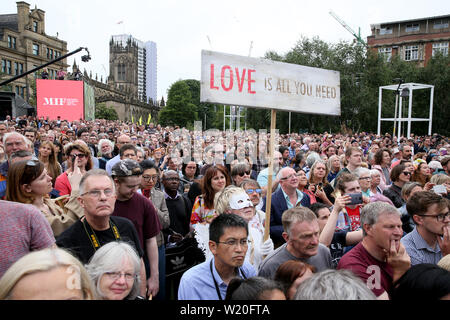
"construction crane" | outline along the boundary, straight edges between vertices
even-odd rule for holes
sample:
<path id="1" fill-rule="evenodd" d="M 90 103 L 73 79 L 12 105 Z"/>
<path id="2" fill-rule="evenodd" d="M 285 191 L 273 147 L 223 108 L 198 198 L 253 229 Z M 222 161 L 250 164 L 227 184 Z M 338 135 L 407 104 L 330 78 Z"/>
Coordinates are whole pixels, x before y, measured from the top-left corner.
<path id="1" fill-rule="evenodd" d="M 366 42 L 363 40 L 360 34 L 360 28 L 358 28 L 358 34 L 341 19 L 332 11 L 331 11 L 328 13 L 332 16 L 346 29 L 356 38 L 356 40 L 365 46 L 367 46 Z"/>

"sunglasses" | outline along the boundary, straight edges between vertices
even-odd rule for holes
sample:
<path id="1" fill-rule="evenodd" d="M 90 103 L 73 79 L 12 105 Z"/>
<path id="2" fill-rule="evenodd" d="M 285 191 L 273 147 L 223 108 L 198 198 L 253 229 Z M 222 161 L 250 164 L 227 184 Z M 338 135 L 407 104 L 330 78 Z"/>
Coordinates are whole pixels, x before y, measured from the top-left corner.
<path id="1" fill-rule="evenodd" d="M 87 156 L 84 154 L 74 154 L 72 155 L 71 155 L 74 160 L 76 157 L 77 157 L 81 159 Z"/>
<path id="2" fill-rule="evenodd" d="M 407 171 L 403 171 L 405 172 L 401 172 L 405 175 L 409 175 L 407 176 L 411 175 L 411 172 Z"/>
<path id="3" fill-rule="evenodd" d="M 238 174 L 241 178 L 242 177 L 245 175 L 250 175 L 251 172 L 249 171 L 245 171 Z"/>
<path id="4" fill-rule="evenodd" d="M 247 188 L 246 193 L 250 195 L 251 194 L 255 192 L 259 194 L 263 193 L 262 192 L 262 189 L 248 189 Z"/>

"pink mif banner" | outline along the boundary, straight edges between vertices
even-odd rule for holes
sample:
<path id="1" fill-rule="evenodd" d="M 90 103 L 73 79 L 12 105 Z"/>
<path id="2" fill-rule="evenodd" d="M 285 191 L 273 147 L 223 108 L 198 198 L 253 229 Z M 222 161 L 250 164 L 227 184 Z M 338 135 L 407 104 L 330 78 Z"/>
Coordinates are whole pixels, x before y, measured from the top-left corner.
<path id="1" fill-rule="evenodd" d="M 59 115 L 62 120 L 74 121 L 75 120 L 84 119 L 83 83 L 83 81 L 59 80 L 52 80 L 36 79 L 37 103 L 37 114 L 38 118 L 43 117 L 52 120 L 56 120 Z"/>

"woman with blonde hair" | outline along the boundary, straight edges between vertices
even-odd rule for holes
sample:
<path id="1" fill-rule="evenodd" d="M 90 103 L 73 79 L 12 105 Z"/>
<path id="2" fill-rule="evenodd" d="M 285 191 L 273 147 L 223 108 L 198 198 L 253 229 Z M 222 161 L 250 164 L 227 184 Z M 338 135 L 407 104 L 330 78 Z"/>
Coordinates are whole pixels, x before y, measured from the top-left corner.
<path id="1" fill-rule="evenodd" d="M 47 172 L 52 178 L 52 186 L 54 186 L 56 179 L 62 172 L 62 168 L 57 159 L 57 155 L 55 147 L 53 143 L 49 141 L 42 141 L 39 147 L 39 152 L 38 156 L 39 160 L 43 163 Z"/>
<path id="2" fill-rule="evenodd" d="M 5 273 L 0 280 L 0 300 L 92 300 L 96 298 L 94 288 L 91 280 L 86 270 L 79 260 L 63 249 L 57 248 L 50 248 L 32 252 L 24 256 L 14 263 Z"/>
<path id="3" fill-rule="evenodd" d="M 318 202 L 324 203 L 329 206 L 332 206 L 334 201 L 332 194 L 334 190 L 327 180 L 328 173 L 328 169 L 325 162 L 322 160 L 317 160 L 313 164 L 309 173 L 309 180 L 308 178 L 309 185 L 308 189 L 314 194 Z"/>
<path id="4" fill-rule="evenodd" d="M 22 160 L 13 163 L 9 168 L 6 195 L 6 200 L 27 204 L 32 204 L 41 211 L 49 223 L 56 238 L 65 230 L 81 217 L 82 213 L 78 206 L 75 209 L 73 206 L 75 195 L 66 204 L 65 210 L 57 204 L 55 199 L 50 199 L 49 194 L 52 190 L 51 178 L 48 174 L 43 163 L 37 160 Z"/>

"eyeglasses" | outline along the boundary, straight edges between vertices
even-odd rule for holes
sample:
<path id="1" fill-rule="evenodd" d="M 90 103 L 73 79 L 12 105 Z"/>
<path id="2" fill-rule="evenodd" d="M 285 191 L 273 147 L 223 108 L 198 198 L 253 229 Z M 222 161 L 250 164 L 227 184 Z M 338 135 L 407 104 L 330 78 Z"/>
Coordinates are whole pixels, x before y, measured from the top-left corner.
<path id="1" fill-rule="evenodd" d="M 105 272 L 105 275 L 109 277 L 111 280 L 115 281 L 117 280 L 123 275 L 126 281 L 129 282 L 133 281 L 136 279 L 136 275 L 134 274 L 119 272 Z"/>
<path id="2" fill-rule="evenodd" d="M 249 171 L 245 171 L 238 174 L 241 178 L 242 177 L 245 175 L 250 175 L 251 172 Z"/>
<path id="3" fill-rule="evenodd" d="M 450 218 L 450 212 L 446 212 L 448 213 L 444 213 L 436 215 L 427 215 L 425 214 L 419 216 L 431 217 L 435 217 L 437 221 L 442 222 L 447 218 Z"/>
<path id="4" fill-rule="evenodd" d="M 411 175 L 411 172 L 407 171 L 403 171 L 405 172 L 401 172 L 405 175 L 409 175 L 407 176 Z"/>
<path id="5" fill-rule="evenodd" d="M 371 177 L 360 177 L 359 180 L 371 180 Z"/>
<path id="6" fill-rule="evenodd" d="M 87 156 L 84 154 L 72 154 L 71 157 L 77 157 L 81 159 Z"/>
<path id="7" fill-rule="evenodd" d="M 248 189 L 247 188 L 246 193 L 250 195 L 251 194 L 255 192 L 259 194 L 263 193 L 262 192 L 262 189 Z"/>
<path id="8" fill-rule="evenodd" d="M 280 180 L 287 180 L 299 177 L 296 175 L 298 174 L 292 174 L 286 177 L 281 178 Z"/>
<path id="9" fill-rule="evenodd" d="M 241 239 L 239 240 L 235 239 L 231 239 L 224 242 L 216 241 L 214 242 L 219 243 L 225 244 L 229 246 L 236 247 L 239 245 L 243 246 L 248 246 L 249 243 L 251 243 L 251 241 L 245 238 L 246 239 Z"/>
<path id="10" fill-rule="evenodd" d="M 157 175 L 149 176 L 143 175 L 142 177 L 144 181 L 148 181 L 150 180 L 157 181 L 158 177 Z"/>
<path id="11" fill-rule="evenodd" d="M 103 190 L 94 190 L 88 191 L 80 195 L 82 195 L 83 196 L 87 194 L 88 196 L 92 198 L 97 198 L 98 200 L 101 196 L 102 192 L 107 197 L 108 197 L 112 196 L 114 192 L 113 189 L 107 189 Z"/>

